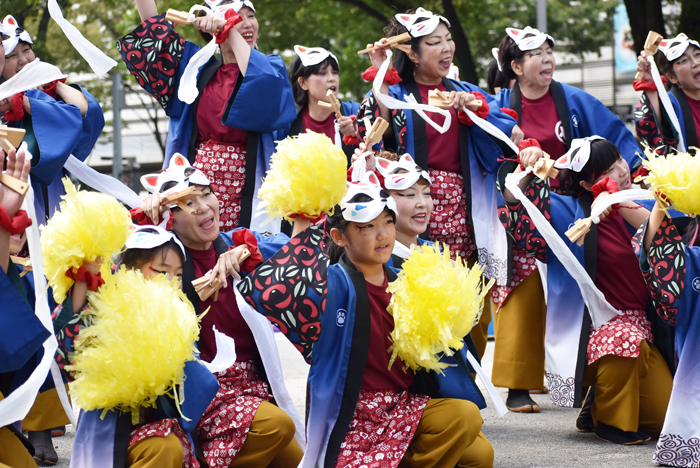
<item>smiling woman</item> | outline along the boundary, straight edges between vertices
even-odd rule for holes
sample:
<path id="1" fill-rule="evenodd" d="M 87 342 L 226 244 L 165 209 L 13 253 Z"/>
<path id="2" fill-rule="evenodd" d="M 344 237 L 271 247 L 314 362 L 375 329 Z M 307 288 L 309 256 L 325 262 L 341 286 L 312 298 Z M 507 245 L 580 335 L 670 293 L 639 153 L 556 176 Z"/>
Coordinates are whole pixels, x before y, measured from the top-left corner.
<path id="1" fill-rule="evenodd" d="M 259 27 L 255 7 L 250 0 L 223 0 L 206 2 L 207 14 L 196 18 L 193 23 L 205 40 L 211 41 L 214 34 L 221 51 L 220 58 L 213 57 L 195 68 L 197 96 L 192 103 L 184 101 L 178 91 L 190 64 L 204 53 L 200 47 L 182 38 L 163 14 L 159 15 L 154 0 L 135 0 L 143 23 L 118 41 L 118 47 L 125 63 L 140 85 L 157 99 L 170 118 L 170 122 L 164 167 L 168 166 L 170 159 L 176 152 L 185 155 L 191 164 L 205 172 L 219 201 L 221 227 L 227 230 L 240 226 L 250 227 L 253 222 L 253 207 L 256 201 L 256 191 L 269 165 L 269 159 L 274 149 L 273 132 L 289 125 L 295 117 L 292 93 L 282 59 L 276 55 L 265 56 L 257 50 Z M 279 222 L 267 226 L 272 233 L 279 230 Z"/>

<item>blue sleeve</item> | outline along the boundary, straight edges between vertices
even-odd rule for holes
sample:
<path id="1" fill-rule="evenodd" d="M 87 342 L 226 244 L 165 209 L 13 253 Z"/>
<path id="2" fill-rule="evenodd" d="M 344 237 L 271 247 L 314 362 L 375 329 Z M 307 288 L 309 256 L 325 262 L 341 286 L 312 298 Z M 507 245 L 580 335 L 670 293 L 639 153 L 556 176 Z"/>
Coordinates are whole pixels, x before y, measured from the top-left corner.
<path id="1" fill-rule="evenodd" d="M 344 115 L 347 116 L 353 115 L 357 115 L 358 112 L 360 107 L 360 103 L 353 101 L 342 101 L 341 103 L 341 107 Z"/>
<path id="2" fill-rule="evenodd" d="M 62 168 L 68 158 L 74 150 L 83 132 L 83 118 L 77 106 L 58 101 L 40 90 L 28 90 L 25 95 L 29 98 L 31 110 L 31 116 L 25 116 L 22 126 L 31 128 L 35 138 L 39 153 L 33 155 L 31 175 L 43 184 L 48 185 L 63 174 Z"/>
<path id="3" fill-rule="evenodd" d="M 255 237 L 264 260 L 268 259 L 274 255 L 284 246 L 291 240 L 286 234 L 282 233 L 271 236 L 265 236 L 255 231 L 251 231 Z M 223 232 L 220 234 L 228 246 L 231 247 L 236 246 L 232 238 L 232 233 L 248 228 L 238 228 L 227 232 Z"/>
<path id="4" fill-rule="evenodd" d="M 510 108 L 510 99 L 512 90 L 504 88 L 499 90 L 497 94 L 493 96 L 499 108 Z"/>
<path id="5" fill-rule="evenodd" d="M 562 84 L 569 106 L 571 118 L 572 138 L 580 138 L 598 135 L 614 143 L 618 148 L 622 156 L 628 163 L 633 168 L 638 158 L 637 154 L 641 152 L 634 136 L 622 121 L 602 103 L 596 98 L 577 88 Z"/>
<path id="6" fill-rule="evenodd" d="M 81 87 L 78 87 L 86 98 L 88 103 L 87 113 L 82 119 L 82 133 L 72 153 L 75 157 L 82 161 L 88 157 L 95 145 L 105 125 L 104 113 L 98 101 L 86 90 Z"/>
<path id="7" fill-rule="evenodd" d="M 277 55 L 266 56 L 256 50 L 252 49 L 247 70 L 242 82 L 237 84 L 228 102 L 222 118 L 222 124 L 248 131 L 255 131 L 263 133 L 270 133 L 278 129 L 288 126 L 296 117 L 296 110 L 292 90 L 283 60 Z"/>

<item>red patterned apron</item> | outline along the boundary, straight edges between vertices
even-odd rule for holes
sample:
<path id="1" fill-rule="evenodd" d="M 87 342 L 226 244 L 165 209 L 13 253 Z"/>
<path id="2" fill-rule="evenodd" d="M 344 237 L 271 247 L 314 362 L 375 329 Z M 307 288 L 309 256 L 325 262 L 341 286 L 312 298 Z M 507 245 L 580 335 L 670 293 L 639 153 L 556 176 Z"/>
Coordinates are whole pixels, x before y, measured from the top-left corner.
<path id="1" fill-rule="evenodd" d="M 498 310 L 502 306 L 510 292 L 514 290 L 519 284 L 536 271 L 537 267 L 536 260 L 517 244 L 513 244 L 512 252 L 513 260 L 511 282 L 506 286 L 498 286 L 492 290 L 492 301 L 498 305 Z"/>
<path id="2" fill-rule="evenodd" d="M 193 166 L 201 170 L 212 181 L 212 187 L 218 198 L 220 211 L 220 229 L 225 232 L 239 227 L 241 206 L 241 196 L 245 181 L 246 148 L 238 145 L 231 145 L 224 142 L 209 141 L 198 143 L 196 156 Z"/>
<path id="3" fill-rule="evenodd" d="M 191 445 L 187 436 L 175 419 L 165 419 L 136 427 L 131 431 L 128 445 L 130 447 L 141 441 L 151 437 L 166 437 L 172 433 L 177 437 L 183 447 L 183 468 L 199 468 L 200 464 L 196 459 Z"/>
<path id="4" fill-rule="evenodd" d="M 587 350 L 587 365 L 606 355 L 637 358 L 639 354 L 641 341 L 646 339 L 649 343 L 653 343 L 653 336 L 651 330 L 651 325 L 646 316 L 646 312 L 642 310 L 626 310 L 596 330 L 591 329 Z"/>
<path id="5" fill-rule="evenodd" d="M 428 396 L 393 390 L 367 391 L 362 390 L 360 394 L 350 425 L 341 445 L 335 468 L 393 468 L 398 465 L 408 448 L 422 416 L 423 411 L 430 399 Z"/>
<path id="6" fill-rule="evenodd" d="M 216 396 L 205 412 L 198 425 L 198 432 L 203 451 L 208 464 L 212 468 L 223 468 L 228 467 L 245 442 L 249 430 L 257 410 L 261 402 L 272 400 L 267 384 L 259 378 L 254 361 L 245 361 L 236 363 L 225 371 L 215 374 L 220 386 Z"/>
<path id="7" fill-rule="evenodd" d="M 455 259 L 457 252 L 466 261 L 476 250 L 472 228 L 468 221 L 466 205 L 466 195 L 463 176 L 459 173 L 429 169 L 429 174 L 432 180 L 431 193 L 434 205 L 429 227 L 429 237 L 431 241 L 447 244 L 450 250 L 451 258 Z"/>

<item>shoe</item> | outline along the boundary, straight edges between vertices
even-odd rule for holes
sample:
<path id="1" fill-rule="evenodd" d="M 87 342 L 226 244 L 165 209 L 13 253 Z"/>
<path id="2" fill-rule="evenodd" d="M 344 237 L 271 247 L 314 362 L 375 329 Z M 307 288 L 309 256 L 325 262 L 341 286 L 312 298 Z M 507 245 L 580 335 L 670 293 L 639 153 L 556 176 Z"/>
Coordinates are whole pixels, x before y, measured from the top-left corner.
<path id="1" fill-rule="evenodd" d="M 523 413 L 540 413 L 540 408 L 529 395 L 529 390 L 509 389 L 509 391 L 506 403 L 507 408 L 512 412 Z"/>
<path id="2" fill-rule="evenodd" d="M 549 392 L 549 388 L 545 386 L 542 389 L 532 390 L 529 391 L 530 394 L 548 394 Z"/>
<path id="3" fill-rule="evenodd" d="M 595 428 L 591 410 L 594 401 L 595 387 L 589 387 L 586 397 L 576 419 L 575 426 L 578 431 L 586 433 L 593 432 Z"/>
<path id="4" fill-rule="evenodd" d="M 647 442 L 651 440 L 652 437 L 649 435 L 641 431 L 637 431 L 637 433 L 643 440 L 643 442 Z"/>
<path id="5" fill-rule="evenodd" d="M 596 437 L 604 441 L 611 443 L 623 445 L 636 445 L 643 444 L 646 440 L 636 432 L 626 432 L 614 427 L 598 421 L 598 424 L 595 430 Z"/>
<path id="6" fill-rule="evenodd" d="M 66 429 L 65 425 L 51 429 L 51 437 L 61 437 L 65 435 Z"/>
<path id="7" fill-rule="evenodd" d="M 28 432 L 28 438 L 35 450 L 34 456 L 33 457 L 37 464 L 44 466 L 50 466 L 55 465 L 59 460 L 51 439 L 51 429 L 43 431 L 37 432 L 32 431 Z"/>

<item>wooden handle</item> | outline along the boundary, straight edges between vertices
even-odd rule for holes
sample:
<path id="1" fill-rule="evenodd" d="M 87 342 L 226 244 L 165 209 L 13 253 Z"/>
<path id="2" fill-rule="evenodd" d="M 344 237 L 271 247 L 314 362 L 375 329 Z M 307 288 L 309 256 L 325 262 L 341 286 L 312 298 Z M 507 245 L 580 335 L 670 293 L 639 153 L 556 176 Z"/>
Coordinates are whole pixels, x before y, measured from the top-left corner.
<path id="1" fill-rule="evenodd" d="M 450 93 L 445 91 L 435 89 L 429 91 L 428 96 L 429 97 L 428 102 L 429 105 L 440 108 L 450 108 L 455 104 L 449 101 L 449 97 Z M 467 105 L 481 107 L 484 103 L 480 100 L 473 100 Z"/>
<path id="2" fill-rule="evenodd" d="M 380 117 L 376 119 L 367 132 L 365 138 L 365 143 L 368 150 L 370 146 L 378 143 L 383 139 L 383 135 L 388 127 L 389 123 L 385 120 Z"/>
<path id="3" fill-rule="evenodd" d="M 213 270 L 209 270 L 206 274 L 199 278 L 192 281 L 192 284 L 201 301 L 205 301 L 214 294 L 214 302 L 218 301 L 218 292 L 223 285 L 222 281 L 217 277 L 211 281 L 210 278 Z M 252 255 L 250 250 L 246 247 L 241 253 L 238 258 L 238 262 L 239 264 Z"/>
<path id="4" fill-rule="evenodd" d="M 29 184 L 4 173 L 0 173 L 0 183 L 8 187 L 21 195 L 25 195 L 29 188 Z"/>
<path id="5" fill-rule="evenodd" d="M 400 35 L 388 38 L 388 41 L 380 48 L 392 47 L 396 47 L 397 44 L 411 40 L 411 35 L 407 32 Z M 363 55 L 361 54 L 367 53 L 375 49 L 374 45 L 367 48 L 359 51 L 358 50 L 358 55 Z"/>
<path id="6" fill-rule="evenodd" d="M 572 227 L 564 233 L 571 242 L 576 242 L 579 246 L 583 245 L 586 236 L 590 230 L 592 224 L 592 220 L 589 216 L 589 218 L 580 219 L 575 222 L 573 227 Z"/>
<path id="7" fill-rule="evenodd" d="M 193 23 L 189 19 L 189 13 L 173 9 L 168 9 L 166 13 L 165 19 L 170 22 L 179 24 L 183 24 L 187 25 Z"/>

